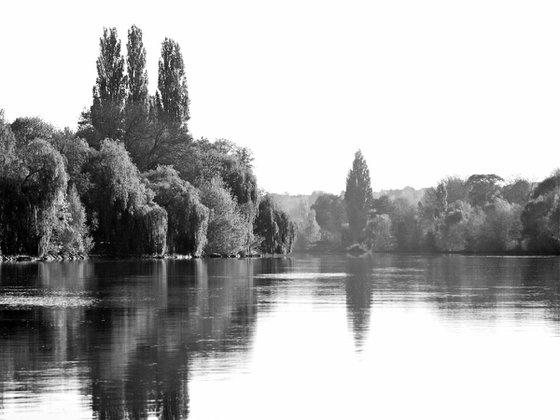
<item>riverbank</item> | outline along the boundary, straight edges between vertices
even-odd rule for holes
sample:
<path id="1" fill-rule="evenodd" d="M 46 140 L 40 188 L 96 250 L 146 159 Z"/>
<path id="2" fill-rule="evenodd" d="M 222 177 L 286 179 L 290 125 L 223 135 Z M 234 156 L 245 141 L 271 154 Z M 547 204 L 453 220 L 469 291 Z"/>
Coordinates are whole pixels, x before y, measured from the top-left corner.
<path id="1" fill-rule="evenodd" d="M 253 254 L 237 254 L 233 255 L 211 254 L 198 256 L 174 254 L 160 256 L 156 255 L 145 255 L 139 256 L 129 255 L 115 256 L 95 254 L 87 255 L 49 255 L 44 257 L 40 257 L 25 255 L 8 256 L 0 255 L 0 263 L 53 262 L 65 262 L 86 260 L 90 259 L 97 260 L 113 260 L 126 259 L 149 260 L 181 260 L 204 259 L 243 259 L 283 257 L 293 254 L 265 254 L 255 253 Z M 304 251 L 293 252 L 294 255 L 330 256 L 350 256 L 356 258 L 360 258 L 377 255 L 406 255 L 429 256 L 437 256 L 454 255 L 458 256 L 519 257 L 559 257 L 560 254 L 519 252 L 498 253 L 486 252 L 482 253 L 466 252 L 414 252 L 392 251 L 378 251 L 350 252 L 346 249 L 331 249 L 321 251 L 312 249 Z"/>
<path id="2" fill-rule="evenodd" d="M 26 255 L 0 255 L 0 262 L 34 262 L 41 261 L 43 262 L 66 261 L 85 260 L 89 258 L 89 256 L 82 254 L 76 254 L 52 255 L 50 254 L 45 256 L 41 257 Z"/>
<path id="3" fill-rule="evenodd" d="M 91 259 L 102 259 L 106 260 L 127 259 L 133 259 L 146 260 L 155 259 L 178 260 L 205 259 L 239 259 L 250 258 L 273 257 L 279 255 L 273 254 L 267 254 L 253 253 L 223 254 L 213 253 L 198 256 L 177 254 L 157 255 L 124 255 L 116 256 L 112 255 L 92 254 L 88 255 L 82 254 L 71 255 L 69 254 L 51 255 L 51 254 L 41 257 L 26 255 L 0 255 L 0 263 L 5 262 L 11 263 L 20 262 L 54 262 L 73 261 Z"/>
<path id="4" fill-rule="evenodd" d="M 369 250 L 361 244 L 356 243 L 349 246 L 333 245 L 321 243 L 317 246 L 312 247 L 302 252 L 311 255 L 350 255 L 356 257 L 379 254 L 414 255 L 451 255 L 474 256 L 517 256 L 521 257 L 526 256 L 560 256 L 560 252 L 556 253 L 535 252 L 519 249 L 507 251 L 456 251 L 431 251 L 413 250 L 409 251 L 395 250 L 381 250 L 379 251 Z"/>

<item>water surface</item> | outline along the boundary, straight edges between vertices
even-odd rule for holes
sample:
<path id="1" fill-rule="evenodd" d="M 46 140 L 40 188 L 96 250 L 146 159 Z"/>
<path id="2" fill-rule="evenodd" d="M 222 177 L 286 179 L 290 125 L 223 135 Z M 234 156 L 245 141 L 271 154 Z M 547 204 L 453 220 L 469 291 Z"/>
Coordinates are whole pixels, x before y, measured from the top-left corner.
<path id="1" fill-rule="evenodd" d="M 560 258 L 430 257 L 380 255 L 364 258 L 302 256 L 248 260 L 138 261 L 91 261 L 0 265 L 0 419 L 122 418 L 204 419 L 453 418 L 551 418 L 557 413 L 557 382 L 560 377 Z"/>

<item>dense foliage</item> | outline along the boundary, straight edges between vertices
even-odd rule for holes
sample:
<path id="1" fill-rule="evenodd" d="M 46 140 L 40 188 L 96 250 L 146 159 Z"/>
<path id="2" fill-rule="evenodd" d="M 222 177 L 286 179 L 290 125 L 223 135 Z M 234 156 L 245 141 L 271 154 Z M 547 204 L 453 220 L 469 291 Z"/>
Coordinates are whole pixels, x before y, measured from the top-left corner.
<path id="1" fill-rule="evenodd" d="M 136 166 L 142 171 L 154 169 L 160 164 L 175 164 L 192 140 L 186 124 L 189 118 L 187 86 L 183 59 L 179 45 L 173 40 L 166 38 L 162 44 L 158 78 L 158 89 L 153 96 L 148 94 L 148 80 L 146 68 L 146 51 L 143 43 L 142 32 L 137 26 L 132 26 L 128 33 L 126 61 L 121 51 L 121 43 L 115 28 L 105 29 L 100 40 L 100 52 L 97 62 L 97 79 L 93 89 L 93 102 L 89 110 L 83 113 L 79 125 L 78 136 L 85 138 L 92 147 L 98 149 L 102 140 L 108 138 L 122 141 Z"/>
<path id="2" fill-rule="evenodd" d="M 435 187 L 426 189 L 420 201 L 415 203 L 403 197 L 383 195 L 369 200 L 369 172 L 362 155 L 358 152 L 347 180 L 347 189 L 345 198 L 348 217 L 350 235 L 345 240 L 346 246 L 357 240 L 370 249 L 377 251 L 425 252 L 521 253 L 560 253 L 560 170 L 538 184 L 522 179 L 516 179 L 508 183 L 502 178 L 494 174 L 475 174 L 464 180 L 457 177 L 446 178 Z M 322 195 L 316 201 L 313 207 L 317 213 L 317 220 L 323 229 L 331 231 L 345 228 L 344 218 L 340 214 L 340 208 L 335 205 L 336 196 Z M 362 226 L 364 218 L 368 221 Z"/>
<path id="3" fill-rule="evenodd" d="M 211 142 L 203 138 L 192 143 L 185 154 L 184 159 L 176 165 L 182 175 L 194 185 L 201 185 L 218 175 L 236 199 L 238 203 L 249 217 L 253 217 L 258 203 L 258 192 L 256 179 L 252 171 L 252 158 L 249 150 L 238 146 L 227 140 L 222 139 Z"/>
<path id="4" fill-rule="evenodd" d="M 273 220 L 277 229 L 272 251 L 260 229 L 255 236 L 254 225 L 260 200 L 250 152 L 226 140 L 193 140 L 186 126 L 190 116 L 185 66 L 180 46 L 168 37 L 162 42 L 156 93 L 150 96 L 146 66 L 146 53 L 140 28 L 133 26 L 129 29 L 125 53 L 115 28 L 104 29 L 99 42 L 99 55 L 96 62 L 97 76 L 93 89 L 91 106 L 83 112 L 76 133 L 69 129 L 59 130 L 37 117 L 21 117 L 8 124 L 0 112 L 0 253 L 14 255 L 85 254 L 92 250 L 107 255 L 161 255 L 168 253 L 199 255 L 212 253 L 227 254 L 263 252 L 290 252 L 294 239 L 293 224 L 285 213 L 275 210 Z M 257 248 L 262 241 L 264 249 Z"/>
<path id="5" fill-rule="evenodd" d="M 0 112 L 0 252 L 6 254 L 30 254 L 42 256 L 49 253 L 62 252 L 67 253 L 87 251 L 91 245 L 85 220 L 83 207 L 74 186 L 68 189 L 68 177 L 65 158 L 61 154 L 50 142 L 34 136 L 49 134 L 52 138 L 50 127 L 43 123 L 39 124 L 36 119 L 19 119 L 14 122 L 15 134 Z M 38 127 L 48 129 L 32 131 Z"/>
<path id="6" fill-rule="evenodd" d="M 133 25 L 128 32 L 125 53 L 115 28 L 104 29 L 100 40 L 91 105 L 83 112 L 76 132 L 67 128 L 61 131 L 37 117 L 18 117 L 10 125 L 0 110 L 0 253 L 44 256 L 85 254 L 91 251 L 113 255 L 162 255 L 166 253 L 191 254 L 286 253 L 324 243 L 339 249 L 357 242 L 374 251 L 427 252 L 473 252 L 496 253 L 511 252 L 560 253 L 560 169 L 538 184 L 519 178 L 508 183 L 496 174 L 475 174 L 466 179 L 448 177 L 433 188 L 384 191 L 374 197 L 367 164 L 360 150 L 356 154 L 346 180 L 346 190 L 340 195 L 315 193 L 311 196 L 265 195 L 259 191 L 253 170 L 251 152 L 227 140 L 193 139 L 187 127 L 190 116 L 185 66 L 180 45 L 166 37 L 161 47 L 158 69 L 157 89 L 150 95 L 146 67 L 147 54 L 140 29 Z"/>

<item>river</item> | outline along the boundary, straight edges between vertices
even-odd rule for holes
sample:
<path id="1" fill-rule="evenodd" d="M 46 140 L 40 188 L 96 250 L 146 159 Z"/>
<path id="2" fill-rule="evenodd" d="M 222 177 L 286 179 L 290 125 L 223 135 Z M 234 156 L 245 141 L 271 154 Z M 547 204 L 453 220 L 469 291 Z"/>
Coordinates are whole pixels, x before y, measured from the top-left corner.
<path id="1" fill-rule="evenodd" d="M 557 414 L 557 382 L 560 375 L 560 258 L 378 255 L 363 258 L 299 256 L 277 258 L 200 260 L 100 261 L 0 264 L 0 419 L 112 419 L 129 418 L 198 419 L 296 419 L 365 418 L 396 419 L 549 418 Z"/>

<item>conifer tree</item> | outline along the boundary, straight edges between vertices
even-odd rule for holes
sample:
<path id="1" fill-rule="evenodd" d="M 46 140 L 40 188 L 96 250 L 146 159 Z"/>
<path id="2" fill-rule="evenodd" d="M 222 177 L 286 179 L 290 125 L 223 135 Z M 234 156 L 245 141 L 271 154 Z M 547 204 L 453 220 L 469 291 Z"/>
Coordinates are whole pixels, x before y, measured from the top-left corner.
<path id="1" fill-rule="evenodd" d="M 366 225 L 368 213 L 373 200 L 369 170 L 366 162 L 360 150 L 355 153 L 352 169 L 349 171 L 346 182 L 345 202 L 346 206 L 349 225 L 350 236 L 353 241 L 360 241 L 362 237 L 362 232 Z"/>

